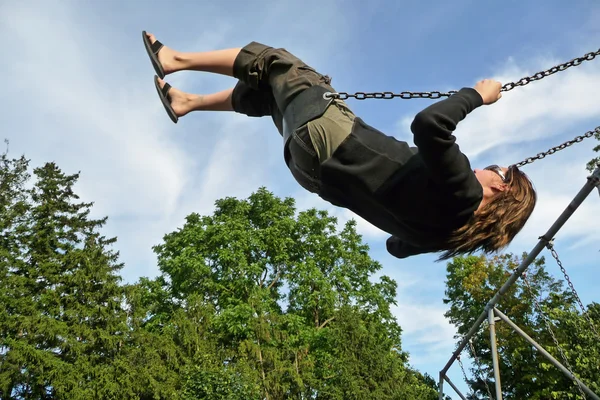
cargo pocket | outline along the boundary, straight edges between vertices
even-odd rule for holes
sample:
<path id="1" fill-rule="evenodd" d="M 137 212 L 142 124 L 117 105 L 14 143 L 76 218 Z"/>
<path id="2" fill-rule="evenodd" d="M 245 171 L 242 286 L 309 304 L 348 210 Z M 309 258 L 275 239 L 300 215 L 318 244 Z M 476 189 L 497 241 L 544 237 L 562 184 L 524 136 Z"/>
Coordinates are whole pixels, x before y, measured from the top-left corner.
<path id="1" fill-rule="evenodd" d="M 324 75 L 318 72 L 313 68 L 307 65 L 301 65 L 297 67 L 299 74 L 302 74 L 308 76 L 314 75 L 315 78 L 314 83 L 312 79 L 311 82 L 313 84 L 323 84 L 330 85 L 330 84 L 332 80 L 328 75 Z"/>

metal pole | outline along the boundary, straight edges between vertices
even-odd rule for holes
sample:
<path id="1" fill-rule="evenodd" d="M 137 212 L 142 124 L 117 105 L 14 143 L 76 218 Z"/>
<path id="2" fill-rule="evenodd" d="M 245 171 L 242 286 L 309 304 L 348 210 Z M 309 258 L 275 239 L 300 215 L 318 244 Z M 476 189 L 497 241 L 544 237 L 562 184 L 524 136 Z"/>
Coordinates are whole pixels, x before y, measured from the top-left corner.
<path id="1" fill-rule="evenodd" d="M 553 364 L 558 368 L 566 375 L 571 379 L 575 381 L 589 396 L 595 400 L 600 400 L 600 397 L 593 392 L 571 372 L 566 368 L 528 335 L 509 319 L 508 317 L 498 310 L 494 309 L 495 314 L 497 315 L 510 326 L 520 335 L 524 338 L 533 346 Z"/>
<path id="2" fill-rule="evenodd" d="M 444 375 L 444 379 L 446 380 L 459 396 L 462 400 L 467 400 L 466 398 L 459 390 L 450 380 L 447 376 Z"/>
<path id="3" fill-rule="evenodd" d="M 497 346 L 495 326 L 495 320 L 494 309 L 490 309 L 488 315 L 488 320 L 490 332 L 491 347 L 494 375 L 495 382 L 496 400 L 502 400 L 502 394 L 500 373 Z"/>
<path id="4" fill-rule="evenodd" d="M 444 393 L 443 388 L 444 379 L 445 375 L 444 374 L 440 372 L 439 377 L 439 400 L 443 400 Z"/>
<path id="5" fill-rule="evenodd" d="M 589 195 L 594 188 L 600 184 L 600 167 L 588 179 L 588 180 L 579 192 L 546 233 L 504 285 L 500 289 L 487 304 L 481 314 L 455 350 L 450 359 L 441 371 L 441 376 L 446 375 L 448 370 L 467 344 L 470 339 L 477 331 L 479 327 L 487 317 L 489 310 L 493 308 L 499 301 L 501 297 L 518 279 L 525 270 L 535 259 L 548 243 L 572 215 L 574 212 Z"/>

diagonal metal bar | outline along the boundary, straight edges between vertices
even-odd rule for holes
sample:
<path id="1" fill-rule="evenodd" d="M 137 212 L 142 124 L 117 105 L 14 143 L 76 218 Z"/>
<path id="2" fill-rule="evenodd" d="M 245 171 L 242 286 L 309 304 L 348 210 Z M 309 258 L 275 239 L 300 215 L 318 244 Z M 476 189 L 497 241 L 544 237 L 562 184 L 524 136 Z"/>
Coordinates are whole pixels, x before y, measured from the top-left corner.
<path id="1" fill-rule="evenodd" d="M 462 400 L 467 400 L 467 399 L 453 383 L 445 374 L 444 377 L 444 378 L 459 396 Z"/>
<path id="2" fill-rule="evenodd" d="M 571 202 L 545 234 L 541 237 L 539 241 L 521 264 L 487 304 L 484 309 L 471 328 L 463 338 L 447 363 L 440 372 L 440 388 L 442 387 L 442 379 L 462 351 L 488 316 L 489 311 L 494 308 L 500 299 L 517 280 L 541 252 L 556 234 L 564 225 L 576 210 L 589 195 L 600 183 L 600 167 L 593 173 Z M 440 389 L 439 400 L 443 400 L 443 393 Z"/>
<path id="3" fill-rule="evenodd" d="M 600 397 L 597 395 L 575 376 L 570 370 L 565 367 L 532 338 L 514 323 L 504 314 L 495 308 L 494 307 L 493 312 L 528 342 L 533 346 L 555 366 L 559 369 L 568 377 L 576 382 L 582 390 L 586 392 L 593 400 L 600 400 Z"/>

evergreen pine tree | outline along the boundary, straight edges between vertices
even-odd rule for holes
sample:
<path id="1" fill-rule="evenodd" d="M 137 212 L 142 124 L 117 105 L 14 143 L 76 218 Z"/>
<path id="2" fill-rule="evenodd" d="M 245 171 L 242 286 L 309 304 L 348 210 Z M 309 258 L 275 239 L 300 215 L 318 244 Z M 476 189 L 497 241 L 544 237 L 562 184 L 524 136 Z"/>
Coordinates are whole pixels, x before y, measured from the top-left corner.
<path id="1" fill-rule="evenodd" d="M 79 176 L 64 174 L 55 163 L 48 163 L 34 170 L 35 181 L 31 188 L 24 187 L 28 179 L 25 159 L 9 161 L 4 154 L 0 181 L 3 191 L 0 217 L 3 230 L 2 256 L 0 260 L 2 304 L 0 332 L 1 358 L 0 388 L 3 397 L 28 398 L 104 398 L 123 395 L 123 382 L 118 382 L 126 376 L 115 363 L 127 332 L 126 315 L 122 309 L 123 293 L 118 272 L 123 265 L 117 262 L 118 254 L 108 249 L 117 239 L 107 239 L 99 233 L 107 218 L 97 220 L 89 218 L 91 203 L 79 202 L 73 188 Z"/>

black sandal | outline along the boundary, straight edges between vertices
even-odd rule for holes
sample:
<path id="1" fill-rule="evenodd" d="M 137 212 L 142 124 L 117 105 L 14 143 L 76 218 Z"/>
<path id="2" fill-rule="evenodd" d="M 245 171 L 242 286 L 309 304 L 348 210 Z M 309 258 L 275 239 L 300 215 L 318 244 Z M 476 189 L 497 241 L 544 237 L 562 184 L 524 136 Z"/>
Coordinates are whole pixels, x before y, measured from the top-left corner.
<path id="1" fill-rule="evenodd" d="M 158 59 L 158 53 L 163 46 L 163 44 L 157 40 L 151 44 L 146 32 L 147 31 L 142 31 L 144 46 L 155 70 L 157 75 L 162 79 L 164 78 L 165 74 L 162 65 Z"/>
<path id="2" fill-rule="evenodd" d="M 158 81 L 158 76 L 154 76 L 154 81 L 157 92 L 166 111 L 173 122 L 176 123 L 178 122 L 178 118 L 172 107 L 170 103 L 171 99 L 168 93 L 172 86 L 166 82 L 162 89 Z"/>

